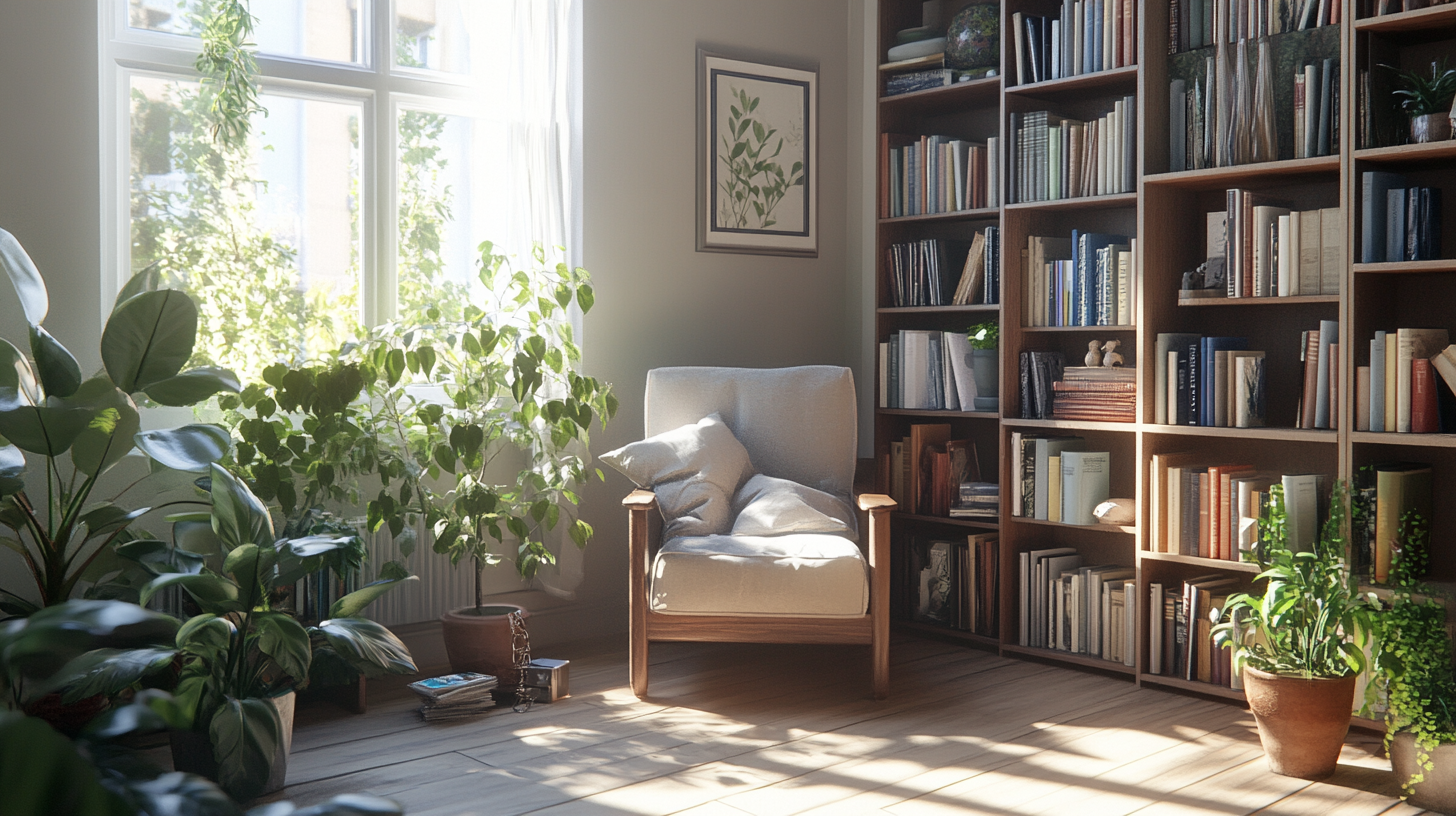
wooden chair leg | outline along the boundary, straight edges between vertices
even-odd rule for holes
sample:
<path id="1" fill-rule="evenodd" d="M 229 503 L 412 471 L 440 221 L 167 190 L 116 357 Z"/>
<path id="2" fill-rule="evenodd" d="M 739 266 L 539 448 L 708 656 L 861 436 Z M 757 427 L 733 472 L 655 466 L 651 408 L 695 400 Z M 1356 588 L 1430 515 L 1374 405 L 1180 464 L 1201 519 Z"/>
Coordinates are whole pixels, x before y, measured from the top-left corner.
<path id="1" fill-rule="evenodd" d="M 645 697 L 648 685 L 647 596 L 646 592 L 649 549 L 649 540 L 654 534 L 654 521 L 657 514 L 654 494 L 644 490 L 636 490 L 623 501 L 629 512 L 628 526 L 629 550 L 629 682 L 633 692 L 639 698 Z"/>
<path id="2" fill-rule="evenodd" d="M 630 647 L 629 680 L 632 691 L 639 698 L 645 698 L 648 685 L 648 644 L 645 631 L 634 626 L 630 634 Z"/>
<path id="3" fill-rule="evenodd" d="M 874 699 L 881 700 L 888 698 L 889 688 L 889 611 L 890 559 L 889 554 L 890 512 L 896 503 L 887 496 L 876 494 L 865 494 L 858 497 L 858 506 L 868 514 L 868 544 L 870 591 L 872 687 Z"/>

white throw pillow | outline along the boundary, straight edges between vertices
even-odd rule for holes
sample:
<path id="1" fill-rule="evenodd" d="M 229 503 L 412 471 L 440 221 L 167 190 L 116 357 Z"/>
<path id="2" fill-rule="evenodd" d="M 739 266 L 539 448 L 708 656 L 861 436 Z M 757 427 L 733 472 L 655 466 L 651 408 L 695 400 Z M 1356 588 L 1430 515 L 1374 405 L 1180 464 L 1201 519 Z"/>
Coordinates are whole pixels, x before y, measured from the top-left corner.
<path id="1" fill-rule="evenodd" d="M 752 477 L 735 495 L 733 503 L 736 516 L 732 529 L 732 536 L 772 536 L 796 533 L 821 533 L 853 538 L 858 534 L 854 513 L 842 500 L 830 494 L 789 480 L 759 474 Z"/>
<path id="2" fill-rule="evenodd" d="M 716 413 L 699 421 L 623 447 L 602 455 L 602 460 L 628 477 L 636 486 L 654 491 L 665 523 L 663 537 L 667 540 L 681 536 L 701 536 L 727 534 L 733 519 L 732 496 L 754 472 L 748 453 Z"/>

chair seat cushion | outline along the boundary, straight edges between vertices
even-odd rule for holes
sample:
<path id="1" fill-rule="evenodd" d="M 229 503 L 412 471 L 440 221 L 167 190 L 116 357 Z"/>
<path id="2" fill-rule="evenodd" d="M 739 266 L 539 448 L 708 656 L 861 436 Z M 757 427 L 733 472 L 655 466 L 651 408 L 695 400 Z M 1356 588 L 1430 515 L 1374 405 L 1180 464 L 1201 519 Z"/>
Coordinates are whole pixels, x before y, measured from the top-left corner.
<path id="1" fill-rule="evenodd" d="M 776 536 L 794 533 L 820 533 L 855 539 L 857 535 L 856 519 L 850 504 L 841 498 L 789 480 L 758 474 L 749 479 L 734 496 L 734 523 L 730 534 L 734 536 Z"/>
<path id="2" fill-rule="evenodd" d="M 768 537 L 720 535 L 676 538 L 666 542 L 655 558 L 651 572 L 650 608 L 657 613 L 690 615 L 716 615 L 838 617 L 858 617 L 866 613 L 869 596 L 866 564 L 857 545 L 843 537 L 821 534 L 794 534 Z"/>

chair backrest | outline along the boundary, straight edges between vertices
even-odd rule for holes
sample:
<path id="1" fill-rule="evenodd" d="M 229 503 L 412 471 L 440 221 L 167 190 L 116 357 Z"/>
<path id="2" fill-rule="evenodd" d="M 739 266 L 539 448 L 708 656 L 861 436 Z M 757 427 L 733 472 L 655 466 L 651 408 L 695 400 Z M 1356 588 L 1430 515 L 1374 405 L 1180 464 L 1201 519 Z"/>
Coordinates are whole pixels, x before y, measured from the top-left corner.
<path id="1" fill-rule="evenodd" d="M 757 472 L 787 479 L 845 498 L 851 497 L 857 456 L 857 410 L 852 372 L 847 368 L 832 366 L 806 366 L 775 369 L 712 367 L 675 367 L 654 369 L 648 373 L 644 411 L 646 436 L 650 437 L 694 422 L 716 412 L 745 447 Z"/>

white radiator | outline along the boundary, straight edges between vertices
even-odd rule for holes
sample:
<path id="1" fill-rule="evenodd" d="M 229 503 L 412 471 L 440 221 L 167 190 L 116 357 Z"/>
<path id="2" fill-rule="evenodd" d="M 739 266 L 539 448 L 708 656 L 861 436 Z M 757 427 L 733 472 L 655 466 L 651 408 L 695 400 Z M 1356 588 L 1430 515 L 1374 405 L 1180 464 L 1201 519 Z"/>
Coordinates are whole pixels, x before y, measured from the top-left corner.
<path id="1" fill-rule="evenodd" d="M 474 604 L 474 563 L 465 559 L 457 566 L 452 566 L 448 557 L 434 552 L 428 535 L 421 535 L 409 559 L 401 559 L 397 545 L 386 527 L 377 532 L 364 534 L 369 556 L 363 569 L 369 580 L 375 580 L 382 565 L 390 560 L 402 560 L 406 567 L 418 580 L 404 584 L 376 600 L 364 612 L 367 617 L 387 626 L 401 625 L 435 620 L 448 611 Z M 485 569 L 485 595 L 518 590 L 526 586 L 508 561 Z"/>

